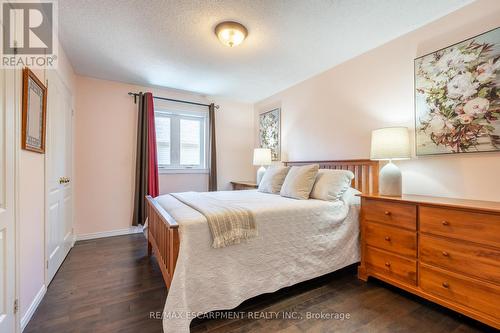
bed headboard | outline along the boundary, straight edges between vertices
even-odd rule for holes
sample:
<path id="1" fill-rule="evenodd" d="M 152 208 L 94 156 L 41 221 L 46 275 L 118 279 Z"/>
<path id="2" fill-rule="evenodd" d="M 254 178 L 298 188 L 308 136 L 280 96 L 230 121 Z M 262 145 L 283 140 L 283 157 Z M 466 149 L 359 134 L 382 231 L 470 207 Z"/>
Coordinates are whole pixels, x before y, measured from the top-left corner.
<path id="1" fill-rule="evenodd" d="M 352 187 L 355 188 L 363 193 L 374 193 L 378 192 L 379 162 L 366 159 L 360 159 L 356 160 L 343 160 L 321 161 L 300 161 L 284 162 L 285 166 L 297 166 L 311 164 L 319 164 L 320 169 L 334 169 L 349 170 L 354 173 L 354 178 L 352 182 Z"/>

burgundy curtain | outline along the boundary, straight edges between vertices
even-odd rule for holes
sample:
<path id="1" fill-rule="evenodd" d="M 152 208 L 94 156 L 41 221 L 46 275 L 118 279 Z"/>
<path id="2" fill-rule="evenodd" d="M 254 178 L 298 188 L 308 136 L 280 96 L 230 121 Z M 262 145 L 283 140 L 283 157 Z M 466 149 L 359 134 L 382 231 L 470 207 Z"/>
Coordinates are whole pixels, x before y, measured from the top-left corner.
<path id="1" fill-rule="evenodd" d="M 215 120 L 215 106 L 212 102 L 209 106 L 209 148 L 210 152 L 209 163 L 209 172 L 208 191 L 217 191 L 217 174 L 216 151 L 216 143 Z"/>
<path id="2" fill-rule="evenodd" d="M 148 195 L 155 197 L 159 195 L 159 188 L 157 160 L 156 138 L 155 127 L 154 110 L 153 95 L 150 93 L 140 93 L 138 97 L 138 117 L 136 162 L 134 204 L 134 209 L 132 223 L 134 225 L 144 224 L 146 217 L 146 203 L 145 196 Z"/>

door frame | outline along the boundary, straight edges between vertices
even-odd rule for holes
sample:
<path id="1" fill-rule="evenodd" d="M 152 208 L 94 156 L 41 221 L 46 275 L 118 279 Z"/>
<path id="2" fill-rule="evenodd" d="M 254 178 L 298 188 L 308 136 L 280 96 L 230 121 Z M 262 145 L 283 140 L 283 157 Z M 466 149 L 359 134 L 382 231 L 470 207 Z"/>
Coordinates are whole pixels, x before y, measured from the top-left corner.
<path id="1" fill-rule="evenodd" d="M 45 153 L 44 160 L 44 280 L 47 289 L 49 285 L 48 262 L 50 254 L 48 251 L 47 247 L 49 235 L 48 221 L 49 203 L 47 199 L 50 191 L 49 184 L 49 170 L 48 166 L 49 154 Z M 47 88 L 49 95 L 50 93 L 49 84 L 50 80 L 56 76 L 65 91 L 68 95 L 70 100 L 71 108 L 72 138 L 71 160 L 74 161 L 74 111 L 74 103 L 73 99 L 74 97 L 71 90 L 61 76 L 57 70 L 45 70 L 46 83 L 44 82 Z M 72 185 L 72 209 L 71 213 L 72 227 L 72 238 L 70 250 L 74 245 L 76 237 L 74 231 L 74 182 Z M 50 113 L 49 103 L 48 102 L 47 119 L 47 130 L 50 130 Z M 74 163 L 71 163 L 71 172 L 74 180 Z M 51 147 L 46 147 L 46 153 L 49 148 Z"/>
<path id="2" fill-rule="evenodd" d="M 12 69 L 6 71 L 13 71 L 14 97 L 14 109 L 15 113 L 14 120 L 14 199 L 14 213 L 15 243 L 14 247 L 15 257 L 15 298 L 18 304 L 18 310 L 14 315 L 16 333 L 22 332 L 21 326 L 20 299 L 20 287 L 21 283 L 20 278 L 20 230 L 19 226 L 20 204 L 20 164 L 21 142 L 21 105 L 22 89 L 21 85 L 22 81 L 22 69 Z"/>

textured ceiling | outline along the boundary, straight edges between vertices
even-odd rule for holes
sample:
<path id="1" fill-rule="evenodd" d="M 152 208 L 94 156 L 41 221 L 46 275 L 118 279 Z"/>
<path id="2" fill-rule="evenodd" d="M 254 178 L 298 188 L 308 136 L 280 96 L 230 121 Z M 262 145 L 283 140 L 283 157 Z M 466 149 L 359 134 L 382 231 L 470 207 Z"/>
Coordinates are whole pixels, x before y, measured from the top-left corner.
<path id="1" fill-rule="evenodd" d="M 143 85 L 163 86 L 244 101 L 255 102 L 312 76 L 440 17 L 472 1 L 470 0 L 242 0 L 238 1 L 218 0 L 195 1 L 191 0 L 59 0 L 59 32 L 61 41 L 77 73 L 93 77 Z M 249 36 L 240 47 L 228 48 L 219 42 L 213 32 L 214 25 L 224 20 L 237 20 L 248 28 Z"/>

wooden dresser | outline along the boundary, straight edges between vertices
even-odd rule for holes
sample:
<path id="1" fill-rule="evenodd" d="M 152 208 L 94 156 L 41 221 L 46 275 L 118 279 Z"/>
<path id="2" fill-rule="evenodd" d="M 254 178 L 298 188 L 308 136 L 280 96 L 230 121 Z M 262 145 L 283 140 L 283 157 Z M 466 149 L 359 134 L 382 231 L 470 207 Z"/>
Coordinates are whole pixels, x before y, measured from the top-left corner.
<path id="1" fill-rule="evenodd" d="M 386 197 L 375 195 L 361 195 L 361 247 L 362 257 L 357 276 L 366 281 L 369 276 L 374 277 L 478 320 L 496 328 L 500 328 L 500 203 L 410 195 L 399 197 Z"/>

